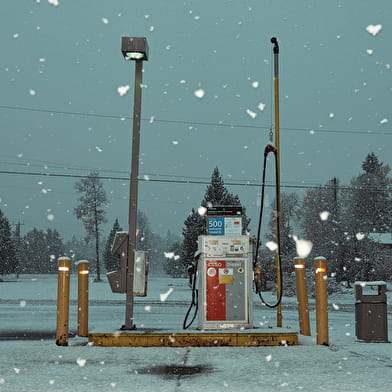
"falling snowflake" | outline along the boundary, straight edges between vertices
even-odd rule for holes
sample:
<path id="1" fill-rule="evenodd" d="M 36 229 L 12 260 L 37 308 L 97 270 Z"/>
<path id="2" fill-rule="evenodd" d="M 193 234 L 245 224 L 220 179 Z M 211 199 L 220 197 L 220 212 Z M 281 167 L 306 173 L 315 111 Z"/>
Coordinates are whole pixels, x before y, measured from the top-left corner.
<path id="1" fill-rule="evenodd" d="M 258 88 L 259 86 L 259 82 L 258 81 L 254 81 L 253 83 L 252 81 L 252 87 L 254 88 Z"/>
<path id="2" fill-rule="evenodd" d="M 293 238 L 296 244 L 296 250 L 299 257 L 305 258 L 310 254 L 313 245 L 311 241 L 299 239 L 298 240 L 297 236 L 293 236 Z"/>
<path id="3" fill-rule="evenodd" d="M 49 214 L 48 213 L 47 218 L 49 221 L 53 221 L 54 219 L 54 215 L 53 214 Z"/>
<path id="4" fill-rule="evenodd" d="M 258 106 L 258 108 L 260 111 L 264 111 L 266 104 L 262 103 L 261 102 Z"/>
<path id="5" fill-rule="evenodd" d="M 206 92 L 202 89 L 198 89 L 194 91 L 194 95 L 198 98 L 200 99 L 204 97 L 205 93 Z"/>
<path id="6" fill-rule="evenodd" d="M 271 251 L 275 251 L 278 247 L 277 243 L 276 243 L 272 241 L 268 241 L 266 244 L 266 247 Z"/>
<path id="7" fill-rule="evenodd" d="M 366 51 L 368 55 L 372 55 L 374 51 L 373 49 L 367 49 Z"/>
<path id="8" fill-rule="evenodd" d="M 48 3 L 56 7 L 60 5 L 58 4 L 60 4 L 58 0 L 48 0 Z"/>
<path id="9" fill-rule="evenodd" d="M 95 146 L 96 151 L 98 152 L 102 152 L 104 150 L 99 147 L 100 146 Z"/>
<path id="10" fill-rule="evenodd" d="M 119 86 L 117 89 L 118 93 L 120 96 L 124 96 L 128 91 L 130 88 L 130 86 L 128 85 L 124 86 Z"/>
<path id="11" fill-rule="evenodd" d="M 173 288 L 169 288 L 169 290 L 165 293 L 160 294 L 160 300 L 161 302 L 165 302 L 166 300 L 174 290 Z"/>
<path id="12" fill-rule="evenodd" d="M 376 36 L 381 30 L 382 29 L 382 25 L 380 24 L 376 25 L 368 25 L 366 28 L 366 29 L 371 35 Z"/>
<path id="13" fill-rule="evenodd" d="M 387 118 L 383 118 L 385 119 L 380 120 L 380 124 L 384 124 L 388 123 L 389 120 Z"/>
<path id="14" fill-rule="evenodd" d="M 202 206 L 201 205 L 198 209 L 198 213 L 200 216 L 204 216 L 207 211 L 207 208 L 206 208 Z"/>
<path id="15" fill-rule="evenodd" d="M 246 112 L 252 119 L 256 118 L 257 114 L 249 109 L 247 109 Z"/>
<path id="16" fill-rule="evenodd" d="M 101 19 L 104 24 L 108 24 L 109 22 L 110 21 L 106 18 L 104 17 Z"/>
<path id="17" fill-rule="evenodd" d="M 31 90 L 30 88 L 29 93 L 31 96 L 35 96 L 36 95 L 36 91 L 32 89 Z"/>
<path id="18" fill-rule="evenodd" d="M 323 221 L 329 220 L 328 219 L 328 218 L 330 214 L 328 211 L 324 211 L 319 214 L 320 215 L 320 219 Z"/>
<path id="19" fill-rule="evenodd" d="M 364 239 L 365 238 L 365 234 L 364 233 L 360 233 L 360 232 L 356 234 L 357 241 L 358 239 L 359 241 Z"/>
<path id="20" fill-rule="evenodd" d="M 76 363 L 79 365 L 77 366 L 84 367 L 86 364 L 86 359 L 83 359 L 79 357 L 78 359 L 77 357 Z"/>

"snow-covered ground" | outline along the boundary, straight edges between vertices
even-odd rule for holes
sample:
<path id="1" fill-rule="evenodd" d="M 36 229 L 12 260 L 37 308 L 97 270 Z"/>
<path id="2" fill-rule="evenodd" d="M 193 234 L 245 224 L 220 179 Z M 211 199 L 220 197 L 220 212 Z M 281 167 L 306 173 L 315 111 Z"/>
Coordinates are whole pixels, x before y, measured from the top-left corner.
<path id="1" fill-rule="evenodd" d="M 390 391 L 392 387 L 392 345 L 387 343 L 359 343 L 355 341 L 354 293 L 330 296 L 329 325 L 330 347 L 315 345 L 315 323 L 313 310 L 311 314 L 312 337 L 300 337 L 300 345 L 288 347 L 154 348 L 104 348 L 87 345 L 84 338 L 71 338 L 69 347 L 59 347 L 55 345 L 57 276 L 29 275 L 14 281 L 0 283 L 0 391 L 74 391 L 205 391 L 316 391 Z M 148 285 L 148 297 L 136 298 L 135 321 L 138 328 L 158 328 L 181 331 L 183 319 L 191 299 L 191 293 L 186 280 L 166 277 L 150 277 Z M 124 295 L 111 293 L 108 283 L 90 283 L 90 332 L 113 332 L 123 324 L 125 315 Z M 276 312 L 260 304 L 255 296 L 254 313 L 254 325 L 262 329 L 276 326 Z M 283 325 L 298 331 L 298 320 L 295 297 L 283 299 Z M 76 313 L 77 277 L 72 275 L 71 289 L 70 324 L 71 333 L 76 331 Z M 389 339 L 392 335 L 391 304 L 388 308 Z M 167 300 L 162 301 L 162 294 L 168 294 Z M 315 301 L 310 300 L 311 310 Z"/>

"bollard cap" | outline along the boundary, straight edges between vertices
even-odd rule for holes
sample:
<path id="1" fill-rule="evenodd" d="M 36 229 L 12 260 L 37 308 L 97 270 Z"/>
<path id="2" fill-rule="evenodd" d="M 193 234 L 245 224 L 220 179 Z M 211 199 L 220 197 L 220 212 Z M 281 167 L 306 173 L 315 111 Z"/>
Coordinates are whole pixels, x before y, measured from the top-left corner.
<path id="1" fill-rule="evenodd" d="M 70 258 L 64 257 L 60 257 L 62 258 L 58 258 L 58 270 L 61 271 L 70 271 L 71 267 L 71 262 Z"/>
<path id="2" fill-rule="evenodd" d="M 78 274 L 80 275 L 89 274 L 89 262 L 85 260 L 81 260 L 75 263 L 78 267 Z"/>

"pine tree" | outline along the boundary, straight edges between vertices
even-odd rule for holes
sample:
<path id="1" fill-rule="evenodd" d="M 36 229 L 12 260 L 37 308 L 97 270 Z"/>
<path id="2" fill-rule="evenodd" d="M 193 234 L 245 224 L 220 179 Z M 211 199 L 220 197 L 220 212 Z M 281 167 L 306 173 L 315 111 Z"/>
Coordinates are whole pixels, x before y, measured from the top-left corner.
<path id="1" fill-rule="evenodd" d="M 192 209 L 191 213 L 186 219 L 184 223 L 183 236 L 183 241 L 181 259 L 185 270 L 194 262 L 194 254 L 197 250 L 198 247 L 197 242 L 198 236 L 206 234 L 206 226 L 204 214 L 200 215 L 199 210 Z M 238 195 L 231 194 L 225 187 L 224 182 L 217 166 L 213 171 L 211 178 L 211 184 L 207 186 L 205 194 L 201 204 L 202 207 L 226 206 L 242 206 Z M 243 206 L 243 235 L 247 232 L 250 221 L 246 216 L 245 208 Z"/>
<path id="2" fill-rule="evenodd" d="M 388 175 L 390 171 L 390 167 L 379 162 L 377 156 L 373 153 L 367 155 L 366 159 L 362 164 L 363 173 L 352 179 L 351 184 L 352 189 L 348 207 L 348 213 L 352 218 L 352 223 L 356 230 L 366 234 L 373 232 L 390 232 L 392 229 L 392 190 L 391 188 L 392 180 Z"/>
<path id="3" fill-rule="evenodd" d="M 343 221 L 346 238 L 344 249 L 344 258 L 345 268 L 350 279 L 355 280 L 359 279 L 366 280 L 370 279 L 374 272 L 375 259 L 374 252 L 374 245 L 369 238 L 369 233 L 380 232 L 391 232 L 392 228 L 392 193 L 391 188 L 392 180 L 388 175 L 390 171 L 390 167 L 380 162 L 374 153 L 369 153 L 362 164 L 363 173 L 352 179 L 351 184 L 345 195 L 345 208 Z"/>
<path id="4" fill-rule="evenodd" d="M 190 214 L 184 222 L 183 237 L 183 242 L 181 250 L 181 258 L 183 265 L 184 271 L 193 263 L 194 259 L 194 255 L 198 248 L 197 240 L 200 235 L 206 235 L 206 226 L 204 216 L 201 216 L 197 210 L 193 209 Z"/>
<path id="5" fill-rule="evenodd" d="M 100 254 L 99 249 L 100 225 L 106 221 L 104 208 L 107 204 L 107 200 L 106 193 L 103 188 L 103 184 L 99 177 L 99 173 L 93 170 L 87 177 L 82 179 L 74 185 L 76 190 L 81 195 L 78 199 L 79 204 L 74 210 L 76 217 L 82 221 L 88 235 L 88 238 L 95 238 L 96 258 L 96 272 L 97 276 L 96 280 L 100 282 Z"/>
<path id="6" fill-rule="evenodd" d="M 281 193 L 280 234 L 280 238 L 281 242 L 280 247 L 280 251 L 282 258 L 283 269 L 289 271 L 293 268 L 292 258 L 296 256 L 295 247 L 295 243 L 293 239 L 293 222 L 298 213 L 299 203 L 299 196 L 295 193 Z M 271 233 L 266 235 L 266 238 L 270 241 L 276 242 L 276 198 L 271 205 L 272 210 L 269 225 Z"/>
<path id="7" fill-rule="evenodd" d="M 326 258 L 328 262 L 328 270 L 332 273 L 337 274 L 339 280 L 343 280 L 342 250 L 342 246 L 345 241 L 343 231 L 341 224 L 341 219 L 342 198 L 338 181 L 335 177 L 323 187 L 315 190 L 309 190 L 304 197 L 300 211 L 300 225 L 303 231 L 304 239 L 311 241 L 313 246 L 310 256 L 315 257 L 322 256 Z"/>
<path id="8" fill-rule="evenodd" d="M 112 252 L 112 247 L 114 240 L 115 236 L 118 231 L 122 231 L 122 228 L 121 228 L 117 218 L 116 219 L 111 230 L 106 243 L 103 257 L 104 261 L 104 264 L 107 272 L 116 271 L 120 269 L 120 256 L 116 255 L 115 256 Z"/>
<path id="9" fill-rule="evenodd" d="M 11 228 L 8 220 L 0 209 L 0 274 L 3 275 L 13 273 L 16 271 L 17 265 L 17 261 L 14 243 L 13 243 L 12 239 Z"/>

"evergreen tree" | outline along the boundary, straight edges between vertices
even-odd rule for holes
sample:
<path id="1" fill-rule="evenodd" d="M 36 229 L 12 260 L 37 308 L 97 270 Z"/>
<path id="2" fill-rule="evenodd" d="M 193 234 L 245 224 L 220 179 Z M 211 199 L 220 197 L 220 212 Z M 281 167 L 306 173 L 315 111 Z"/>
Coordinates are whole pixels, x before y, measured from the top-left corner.
<path id="1" fill-rule="evenodd" d="M 12 238 L 11 230 L 9 222 L 1 210 L 0 211 L 0 274 L 3 275 L 12 273 L 16 272 L 17 266 L 17 260 L 15 248 Z"/>
<path id="2" fill-rule="evenodd" d="M 344 228 L 346 239 L 344 249 L 344 266 L 348 275 L 351 280 L 361 279 L 366 280 L 370 279 L 374 274 L 375 259 L 381 255 L 374 257 L 374 245 L 369 238 L 369 233 L 380 232 L 391 232 L 392 228 L 392 193 L 391 188 L 392 180 L 388 175 L 390 171 L 389 166 L 379 162 L 378 157 L 373 153 L 369 153 L 362 164 L 363 173 L 352 179 L 351 184 L 345 194 Z"/>
<path id="3" fill-rule="evenodd" d="M 35 228 L 28 232 L 24 238 L 22 247 L 23 251 L 21 272 L 26 273 L 39 273 L 43 274 L 48 273 L 55 273 L 57 270 L 57 259 L 64 255 L 64 247 L 59 233 L 55 230 L 49 229 L 45 232 Z"/>
<path id="4" fill-rule="evenodd" d="M 379 162 L 377 156 L 373 153 L 367 155 L 366 159 L 362 164 L 363 173 L 352 179 L 351 184 L 351 188 L 347 208 L 347 215 L 351 217 L 351 224 L 357 231 L 367 234 L 373 232 L 390 232 L 392 229 L 392 187 L 391 189 L 392 180 L 388 175 L 390 171 L 390 167 Z"/>
<path id="5" fill-rule="evenodd" d="M 112 247 L 116 233 L 123 230 L 121 228 L 117 218 L 116 218 L 111 231 L 106 242 L 104 253 L 103 257 L 105 266 L 107 272 L 116 271 L 120 269 L 120 256 L 112 254 Z"/>
<path id="6" fill-rule="evenodd" d="M 76 191 L 81 195 L 78 199 L 79 204 L 74 210 L 76 217 L 82 221 L 88 235 L 88 238 L 95 238 L 96 258 L 96 272 L 97 276 L 96 280 L 100 282 L 100 254 L 99 250 L 100 238 L 100 225 L 106 221 L 104 208 L 107 204 L 107 200 L 106 193 L 103 188 L 103 184 L 99 177 L 99 172 L 94 171 L 89 174 L 87 178 L 84 178 L 75 184 Z"/>
<path id="7" fill-rule="evenodd" d="M 280 251 L 282 259 L 282 265 L 284 270 L 291 271 L 293 267 L 292 259 L 296 256 L 295 245 L 293 238 L 293 223 L 298 213 L 299 203 L 299 196 L 295 193 L 281 193 L 280 234 L 280 238 L 281 242 L 280 247 Z M 269 225 L 271 233 L 266 235 L 266 238 L 270 241 L 276 242 L 276 198 L 271 205 L 272 210 Z"/>
<path id="8" fill-rule="evenodd" d="M 198 236 L 206 234 L 206 226 L 204 214 L 200 214 L 198 210 L 192 209 L 191 213 L 186 219 L 184 223 L 183 236 L 183 242 L 181 254 L 181 260 L 185 270 L 194 262 L 194 254 L 197 250 L 198 247 L 197 242 Z M 239 197 L 229 192 L 224 185 L 224 182 L 217 166 L 213 171 L 211 178 L 211 183 L 207 186 L 205 194 L 201 204 L 202 207 L 226 206 L 242 206 Z M 245 208 L 243 207 L 243 234 L 246 234 L 250 220 L 246 216 Z"/>
<path id="9" fill-rule="evenodd" d="M 303 231 L 304 239 L 311 241 L 313 246 L 310 256 L 315 257 L 322 256 L 326 258 L 328 262 L 328 269 L 331 273 L 336 274 L 340 281 L 344 278 L 344 269 L 341 262 L 342 258 L 342 247 L 345 242 L 341 221 L 342 198 L 338 180 L 334 178 L 323 187 L 313 190 L 309 190 L 304 197 L 300 211 L 300 225 Z"/>
<path id="10" fill-rule="evenodd" d="M 239 197 L 229 192 L 225 186 L 223 179 L 217 167 L 213 171 L 211 178 L 211 184 L 207 186 L 205 194 L 201 204 L 204 207 L 227 206 L 241 206 L 241 203 Z M 243 234 L 246 234 L 250 221 L 246 215 L 246 211 L 245 207 L 242 207 L 243 217 Z"/>
<path id="11" fill-rule="evenodd" d="M 183 237 L 183 243 L 181 249 L 181 258 L 183 265 L 184 272 L 193 263 L 194 259 L 194 255 L 198 248 L 198 236 L 206 234 L 206 229 L 205 218 L 199 214 L 199 212 L 194 209 L 192 209 L 191 213 L 184 222 Z"/>
<path id="12" fill-rule="evenodd" d="M 175 242 L 169 247 L 168 252 L 165 252 L 166 261 L 165 268 L 165 272 L 169 275 L 173 277 L 185 277 L 187 273 L 186 267 L 183 262 L 181 256 L 182 251 L 181 248 L 182 247 L 180 242 Z"/>

